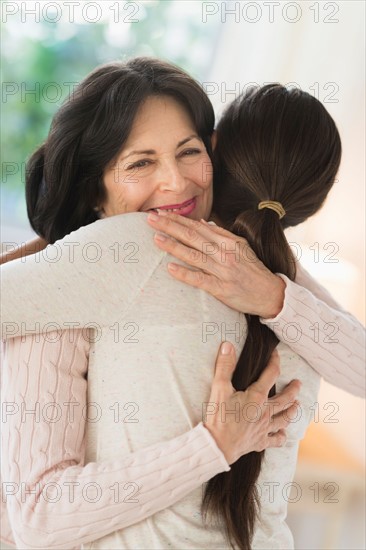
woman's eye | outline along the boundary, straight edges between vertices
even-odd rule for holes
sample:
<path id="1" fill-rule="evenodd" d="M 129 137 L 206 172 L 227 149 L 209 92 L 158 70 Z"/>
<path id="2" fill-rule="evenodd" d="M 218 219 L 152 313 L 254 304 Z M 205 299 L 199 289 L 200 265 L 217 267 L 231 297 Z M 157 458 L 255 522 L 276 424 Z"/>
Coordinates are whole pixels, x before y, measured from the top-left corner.
<path id="1" fill-rule="evenodd" d="M 152 162 L 149 160 L 140 160 L 128 166 L 128 170 L 143 168 L 149 165 Z"/>
<path id="2" fill-rule="evenodd" d="M 198 149 L 188 149 L 184 151 L 183 150 L 182 156 L 191 156 L 196 154 L 200 154 L 198 153 L 202 152 Z"/>

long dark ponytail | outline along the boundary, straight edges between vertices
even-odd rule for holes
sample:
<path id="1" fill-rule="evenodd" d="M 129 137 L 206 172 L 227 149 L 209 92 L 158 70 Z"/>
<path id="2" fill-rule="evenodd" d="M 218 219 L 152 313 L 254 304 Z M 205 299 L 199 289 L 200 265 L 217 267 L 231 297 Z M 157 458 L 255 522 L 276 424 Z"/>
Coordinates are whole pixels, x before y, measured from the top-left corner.
<path id="1" fill-rule="evenodd" d="M 270 84 L 258 89 L 249 89 L 244 96 L 236 99 L 225 112 L 217 128 L 217 144 L 214 155 L 214 199 L 213 210 L 225 228 L 246 239 L 260 260 L 274 273 L 281 273 L 294 281 L 296 273 L 295 260 L 284 233 L 285 228 L 299 224 L 319 210 L 334 182 L 341 160 L 341 142 L 335 123 L 320 102 L 307 93 L 296 89 L 289 90 L 278 84 Z M 240 549 L 250 550 L 259 504 L 256 483 L 261 467 L 264 452 L 252 452 L 242 457 L 231 465 L 231 471 L 216 475 L 206 484 L 201 511 L 205 518 L 209 510 L 216 519 L 224 519 L 223 527 L 232 547 L 235 542 Z M 278 342 L 276 335 L 254 315 L 246 315 L 248 326 L 247 338 L 235 370 L 232 383 L 236 390 L 244 390 L 256 380 L 268 362 L 270 355 Z M 286 213 L 281 220 L 277 212 L 267 208 L 258 211 L 259 202 L 267 200 L 281 202 Z"/>

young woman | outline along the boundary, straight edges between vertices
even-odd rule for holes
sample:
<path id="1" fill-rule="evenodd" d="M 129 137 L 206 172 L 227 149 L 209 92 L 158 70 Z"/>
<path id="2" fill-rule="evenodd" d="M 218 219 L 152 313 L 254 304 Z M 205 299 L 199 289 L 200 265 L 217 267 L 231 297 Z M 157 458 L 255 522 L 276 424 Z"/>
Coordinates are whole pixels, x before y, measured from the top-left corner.
<path id="1" fill-rule="evenodd" d="M 90 299 L 91 285 L 88 286 L 88 283 L 98 281 L 98 286 L 96 293 L 99 296 L 107 296 L 107 291 L 112 291 L 113 299 L 116 301 L 118 311 L 113 311 L 107 307 L 104 299 L 98 302 L 105 309 L 97 313 L 103 318 L 101 339 L 88 344 L 91 344 L 86 352 L 85 346 L 82 349 L 85 358 L 89 352 L 89 365 L 88 383 L 89 383 L 89 396 L 100 396 L 105 407 L 106 403 L 106 396 L 113 396 L 113 392 L 116 392 L 113 397 L 120 396 L 123 391 L 119 385 L 119 377 L 122 375 L 121 368 L 117 369 L 113 365 L 116 361 L 123 361 L 123 357 L 126 356 L 126 345 L 121 347 L 121 342 L 115 342 L 107 330 L 108 323 L 113 325 L 113 320 L 126 320 L 125 316 L 133 311 L 135 316 L 132 317 L 139 328 L 143 327 L 142 334 L 145 330 L 143 352 L 139 351 L 129 346 L 129 351 L 133 352 L 132 360 L 132 370 L 126 374 L 126 371 L 123 371 L 123 381 L 127 381 L 133 385 L 138 384 L 136 388 L 137 394 L 141 400 L 141 395 L 143 395 L 142 403 L 147 402 L 149 395 L 151 398 L 151 378 L 147 378 L 146 392 L 142 381 L 146 374 L 141 369 L 154 360 L 150 350 L 153 349 L 151 339 L 155 339 L 155 353 L 159 349 L 159 362 L 167 361 L 162 371 L 169 380 L 165 382 L 168 391 L 167 396 L 179 390 L 176 398 L 164 404 L 166 425 L 162 425 L 161 416 L 148 416 L 150 414 L 146 408 L 145 412 L 148 415 L 144 417 L 146 431 L 141 434 L 141 424 L 139 427 L 140 430 L 129 428 L 128 433 L 125 433 L 125 450 L 135 451 L 137 448 L 143 448 L 152 436 L 153 442 L 161 439 L 156 439 L 160 434 L 164 438 L 166 435 L 164 429 L 167 429 L 171 435 L 176 430 L 178 434 L 184 432 L 184 424 L 190 419 L 188 426 L 192 427 L 197 420 L 198 411 L 201 412 L 201 408 L 196 405 L 203 402 L 210 396 L 207 394 L 207 371 L 202 373 L 194 360 L 192 363 L 192 352 L 194 359 L 199 356 L 205 365 L 205 354 L 210 353 L 206 358 L 210 359 L 212 364 L 212 348 L 208 350 L 212 346 L 213 339 L 208 342 L 207 337 L 199 354 L 197 352 L 197 332 L 202 340 L 201 331 L 197 331 L 198 326 L 202 328 L 202 322 L 206 322 L 206 329 L 208 324 L 219 326 L 224 318 L 229 324 L 234 321 L 240 325 L 241 329 L 239 333 L 241 336 L 238 341 L 235 340 L 237 351 L 240 353 L 246 331 L 243 316 L 225 307 L 215 300 L 211 299 L 211 302 L 206 294 L 194 292 L 195 289 L 190 289 L 192 294 L 183 295 L 177 292 L 177 286 L 169 284 L 174 282 L 166 274 L 164 269 L 160 269 L 160 266 L 164 268 L 163 261 L 166 255 L 153 256 L 159 252 L 151 247 L 151 230 L 148 227 L 141 227 L 141 214 L 116 215 L 118 213 L 131 212 L 140 203 L 140 209 L 148 210 L 161 205 L 161 202 L 154 202 L 166 195 L 167 190 L 174 192 L 178 198 L 180 192 L 183 199 L 182 190 L 190 192 L 196 190 L 194 186 L 202 182 L 201 192 L 198 196 L 201 197 L 201 201 L 197 200 L 197 206 L 201 208 L 204 203 L 205 192 L 209 187 L 204 186 L 202 180 L 197 180 L 197 174 L 202 173 L 202 163 L 198 172 L 195 167 L 196 161 L 184 160 L 186 162 L 178 171 L 175 164 L 182 162 L 181 150 L 178 149 L 183 145 L 184 139 L 179 139 L 184 136 L 174 136 L 176 143 L 181 145 L 172 148 L 171 144 L 168 146 L 167 138 L 168 132 L 163 132 L 164 128 L 159 126 L 159 120 L 163 120 L 161 108 L 168 117 L 170 134 L 172 131 L 171 128 L 184 128 L 187 139 L 194 134 L 187 134 L 188 130 L 199 132 L 197 127 L 189 127 L 189 117 L 184 111 L 187 109 L 187 105 L 183 111 L 180 108 L 182 106 L 174 100 L 172 103 L 167 89 L 161 94 L 163 98 L 152 98 L 147 94 L 148 99 L 141 105 L 132 126 L 127 142 L 123 144 L 121 154 L 123 158 L 130 154 L 130 150 L 136 144 L 128 142 L 131 139 L 133 143 L 137 135 L 145 155 L 151 153 L 145 153 L 152 150 L 145 148 L 146 142 L 151 140 L 153 130 L 159 132 L 159 139 L 162 140 L 163 148 L 154 152 L 154 159 L 158 158 L 158 161 L 145 163 L 140 161 L 136 161 L 140 168 L 149 164 L 153 169 L 145 180 L 143 176 L 139 175 L 137 183 L 139 186 L 137 190 L 139 194 L 142 191 L 143 200 L 141 205 L 141 195 L 138 197 L 136 195 L 128 196 L 128 190 L 122 186 L 113 201 L 113 190 L 116 192 L 114 177 L 116 171 L 112 172 L 113 178 L 108 177 L 112 174 L 107 169 L 104 171 L 104 182 L 107 189 L 107 196 L 94 207 L 101 207 L 106 211 L 110 205 L 113 211 L 109 215 L 107 214 L 108 219 L 97 221 L 94 225 L 73 232 L 63 240 L 58 242 L 61 249 L 65 253 L 74 241 L 84 247 L 92 242 L 103 243 L 102 251 L 108 250 L 104 248 L 107 242 L 110 246 L 115 238 L 117 228 L 124 228 L 127 233 L 127 237 L 136 239 L 142 251 L 132 273 L 129 265 L 123 265 L 123 281 L 117 281 L 116 261 L 106 254 L 103 261 L 95 264 L 96 270 L 93 275 L 90 269 L 85 269 L 86 263 L 83 254 L 76 251 L 75 265 L 72 266 L 73 275 L 72 278 L 74 284 L 76 279 L 82 275 L 84 278 L 82 285 L 67 286 L 70 284 L 67 273 L 63 280 L 62 277 L 57 282 L 59 288 L 57 292 L 56 287 L 52 287 L 55 280 L 53 277 L 58 272 L 58 275 L 62 275 L 61 263 L 49 264 L 48 262 L 43 262 L 40 256 L 33 259 L 42 261 L 38 266 L 32 261 L 21 267 L 32 266 L 40 269 L 38 271 L 41 281 L 48 270 L 48 275 L 50 275 L 52 298 L 55 308 L 52 308 L 52 318 L 45 311 L 46 320 L 60 321 L 62 318 L 61 298 L 74 300 L 78 296 L 79 300 L 88 295 Z M 168 500 L 165 501 L 166 508 L 160 515 L 155 514 L 150 524 L 132 526 L 99 541 L 93 543 L 93 547 L 121 547 L 122 540 L 125 548 L 132 547 L 133 541 L 135 543 L 149 544 L 147 537 L 154 535 L 158 544 L 166 543 L 164 535 L 176 545 L 178 535 L 176 531 L 171 532 L 169 528 L 174 523 L 174 514 L 186 519 L 181 522 L 188 521 L 188 517 L 190 517 L 192 537 L 188 542 L 184 542 L 184 534 L 190 535 L 190 533 L 183 532 L 181 541 L 180 538 L 178 544 L 185 544 L 187 548 L 192 547 L 192 544 L 203 542 L 203 544 L 208 543 L 207 532 L 202 529 L 201 520 L 192 520 L 191 509 L 193 496 L 197 503 L 197 493 L 188 495 L 187 500 L 184 499 L 177 503 L 175 508 L 169 505 L 173 502 Z M 239 505 L 235 491 L 221 492 L 220 483 L 213 489 L 211 488 L 211 497 L 214 504 L 213 509 L 219 512 L 225 518 L 224 530 L 227 529 L 231 538 L 237 539 L 239 535 L 239 545 L 247 540 L 250 540 L 254 522 L 254 509 L 250 508 L 250 499 L 239 499 Z M 97 466 L 103 460 L 112 456 L 115 457 L 118 449 L 118 436 L 122 436 L 120 429 L 116 432 L 111 423 L 97 427 L 96 429 L 88 427 L 89 437 L 88 439 L 87 460 Z M 100 528 L 100 535 L 104 535 L 124 526 L 123 520 L 118 523 L 118 518 L 113 516 L 114 523 L 110 520 L 106 526 L 106 515 L 110 510 L 106 510 L 105 501 L 93 506 L 91 511 L 100 519 L 100 525 L 95 525 L 89 520 L 89 534 L 83 532 L 79 539 L 80 542 L 86 542 L 92 540 L 93 533 L 95 538 L 95 529 Z M 190 341 L 191 349 L 184 348 L 186 354 L 191 353 L 191 358 L 187 365 L 192 365 L 191 370 L 187 369 L 185 373 L 186 381 L 181 373 L 176 368 L 179 358 L 173 354 L 179 349 L 178 342 Z M 306 399 L 308 404 L 316 391 L 316 377 L 314 373 L 312 379 L 310 374 L 307 372 L 306 364 L 298 359 L 296 365 L 301 365 L 304 373 L 309 374 L 308 384 L 306 388 Z M 67 531 L 71 526 L 67 522 L 60 526 L 60 530 L 50 523 L 50 527 L 56 530 L 52 536 L 59 548 L 63 543 L 60 539 L 70 534 Z M 242 489 L 243 493 L 253 496 L 253 487 L 256 479 L 255 471 L 258 473 L 258 463 Z M 274 345 L 267 342 L 268 352 L 263 345 L 260 360 L 255 370 L 250 374 L 256 378 L 263 365 L 263 361 L 268 359 L 270 348 Z M 17 392 L 23 395 L 21 388 L 16 385 L 21 383 L 20 377 L 13 376 L 9 368 L 10 383 L 9 386 Z M 16 363 L 16 358 L 19 351 L 20 341 L 22 338 L 14 339 L 19 341 L 14 343 L 14 346 L 9 354 Z M 197 156 L 199 158 L 203 151 L 198 147 L 183 149 L 190 152 L 185 157 Z M 171 420 L 174 415 L 173 411 L 177 408 L 177 402 L 183 404 L 183 407 L 180 407 L 181 418 L 175 419 L 175 423 L 171 424 Z M 241 476 L 238 477 L 236 470 L 230 478 L 231 488 L 238 486 Z M 79 324 L 79 320 L 85 325 L 85 318 L 83 319 L 83 312 L 81 312 L 81 317 L 76 317 L 70 313 L 68 320 Z M 327 145 L 330 149 L 335 148 L 333 152 L 336 159 L 340 155 L 340 148 L 337 150 L 337 140 Z M 294 363 L 294 356 L 290 357 L 290 363 L 287 361 L 287 367 L 285 366 L 285 376 L 281 383 L 282 385 L 289 373 L 289 365 Z M 329 185 L 332 180 L 332 172 L 323 172 L 324 181 Z M 325 117 L 323 121 L 325 128 L 331 128 L 336 133 L 335 127 L 329 122 L 329 117 Z M 45 207 L 44 210 L 44 224 L 47 225 L 47 221 L 52 221 L 51 215 Z M 117 184 L 129 184 L 133 182 L 125 177 L 123 174 Z M 172 311 L 166 310 L 167 305 L 163 298 L 170 300 L 170 303 L 175 303 Z M 243 379 L 243 364 L 240 369 L 235 372 L 240 372 L 240 378 L 238 382 L 248 385 Z M 150 195 L 144 195 L 144 183 L 148 182 L 150 186 Z M 164 376 L 160 377 L 156 389 L 162 389 L 164 387 Z M 247 522 L 243 522 L 243 507 L 244 504 L 248 509 Z M 22 528 L 26 531 L 29 537 L 32 532 L 31 522 Z M 39 384 L 40 378 L 35 374 L 36 386 L 42 388 L 46 392 L 45 384 Z M 7 278 L 11 273 L 12 269 L 4 269 L 5 274 L 5 289 L 7 285 Z M 19 502 L 13 505 L 12 514 L 19 512 Z M 296 456 L 296 444 L 291 444 L 291 456 Z M 134 393 L 131 386 L 127 386 L 125 390 L 128 396 Z M 34 521 L 37 528 L 37 513 L 29 518 L 29 522 Z M 176 125 L 171 124 L 178 111 L 180 119 L 175 121 L 180 123 Z M 149 308 L 152 306 L 152 299 L 154 302 L 155 313 L 152 318 Z M 233 513 L 231 497 L 237 505 L 237 513 Z M 65 323 L 65 311 L 67 317 L 68 306 L 63 308 L 63 320 L 60 322 Z M 73 304 L 79 316 L 80 301 Z M 43 540 L 50 544 L 50 537 L 47 538 L 46 533 L 43 533 Z M 103 356 L 103 352 L 109 349 L 113 353 L 111 355 Z M 232 455 L 233 463 L 241 462 L 237 460 L 239 455 Z M 72 371 L 69 363 L 66 370 L 70 377 Z M 281 466 L 280 471 L 283 471 L 280 459 L 277 461 L 277 468 Z M 71 202 L 77 202 L 77 198 L 69 196 Z M 80 361 L 83 364 L 81 371 L 84 372 L 86 361 Z M 244 532 L 240 531 L 240 523 L 244 523 Z M 63 348 L 66 345 L 67 339 L 64 337 L 62 343 Z M 87 309 L 89 304 L 82 304 L 82 310 Z M 169 379 L 169 373 L 175 373 L 173 379 Z M 192 305 L 195 304 L 195 310 L 192 318 Z M 42 316 L 40 317 L 36 314 L 33 319 L 40 319 L 42 321 Z M 107 359 L 108 361 L 108 368 L 102 364 Z M 19 451 L 19 445 L 22 446 L 22 442 L 19 442 L 15 451 Z M 164 340 L 164 332 L 168 332 L 167 340 Z M 47 203 L 45 197 L 40 197 L 44 202 L 43 206 Z M 51 475 L 54 473 L 50 467 L 47 470 Z M 87 230 L 97 230 L 97 235 Z M 93 239 L 97 237 L 97 240 L 90 241 L 89 238 L 92 235 Z M 143 367 L 139 367 L 139 363 L 145 361 Z M 299 435 L 299 425 L 297 425 L 297 439 Z M 61 512 L 64 512 L 66 516 L 66 509 L 61 507 Z M 118 197 L 123 198 L 123 202 L 118 202 Z M 199 213 L 199 216 L 205 217 L 208 215 Z M 76 453 L 78 460 L 80 460 L 80 453 Z M 182 305 L 190 303 L 190 308 Z M 35 371 L 32 370 L 32 375 L 37 369 L 35 360 Z M 134 523 L 141 518 L 136 516 Z M 13 265 L 21 266 L 19 261 Z M 184 302 L 190 296 L 190 302 Z M 83 175 L 84 171 L 80 170 L 79 174 Z M 221 335 L 215 337 L 220 341 Z M 164 349 L 164 346 L 169 348 L 170 354 L 168 353 L 168 349 Z M 121 244 L 124 240 L 118 237 Z M 27 275 L 32 272 L 26 269 Z M 135 312 L 141 310 L 143 313 L 140 314 Z M 89 129 L 89 137 L 93 132 Z M 218 540 L 218 544 L 222 544 L 222 540 Z M 155 407 L 154 411 L 159 410 L 159 407 Z M 151 190 L 157 193 L 155 197 Z M 189 287 L 184 287 L 188 293 Z M 189 396 L 182 401 L 183 396 Z M 291 469 L 288 470 L 288 475 L 291 474 Z M 282 535 L 288 538 L 288 533 Z M 161 177 L 170 175 L 170 178 Z M 45 178 L 48 186 L 48 177 Z M 81 211 L 83 206 L 78 205 Z M 61 223 L 62 219 L 60 215 L 59 222 Z M 81 534 L 82 528 L 78 525 Z M 55 266 L 49 270 L 50 265 Z M 183 338 L 185 330 L 186 339 Z M 132 169 L 136 168 L 136 162 Z M 156 347 L 160 343 L 160 349 Z M 58 468 L 62 462 L 58 462 Z M 78 188 L 75 189 L 77 196 Z M 108 319 L 107 324 L 105 324 L 105 320 Z M 314 209 L 317 205 L 314 202 Z M 179 307 L 181 303 L 182 307 L 180 310 Z M 16 426 L 19 432 L 19 425 Z M 288 457 L 281 457 L 286 458 L 288 464 Z M 42 512 L 41 506 L 38 509 Z M 161 172 L 156 176 L 156 172 Z M 293 273 L 288 273 L 292 277 Z M 88 288 L 88 292 L 83 289 Z M 113 290 L 117 292 L 113 295 Z M 14 304 L 16 310 L 18 306 Z M 249 336 L 251 335 L 251 330 L 249 331 Z M 60 137 L 62 133 L 60 128 Z M 65 281 L 68 281 L 65 287 Z M 200 304 L 200 307 L 197 307 L 197 304 Z M 119 347 L 113 344 L 119 344 Z M 70 512 L 68 519 L 70 521 Z M 216 532 L 217 536 L 220 530 Z M 130 164 L 126 165 L 131 168 Z M 198 379 L 193 377 L 194 374 Z"/>

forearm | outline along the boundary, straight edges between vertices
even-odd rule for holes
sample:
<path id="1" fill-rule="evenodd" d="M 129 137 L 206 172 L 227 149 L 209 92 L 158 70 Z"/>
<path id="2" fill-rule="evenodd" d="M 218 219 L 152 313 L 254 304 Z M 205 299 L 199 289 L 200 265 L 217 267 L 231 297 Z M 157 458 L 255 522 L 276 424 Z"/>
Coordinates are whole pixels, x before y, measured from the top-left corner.
<path id="1" fill-rule="evenodd" d="M 143 282 L 148 273 L 154 270 L 159 263 L 164 253 L 152 247 L 152 229 L 144 225 L 141 213 L 130 213 L 100 220 L 71 233 L 39 253 L 1 266 L 1 339 L 5 340 L 26 334 L 38 333 L 49 330 L 50 324 L 60 330 L 71 328 L 82 328 L 94 323 L 101 327 L 113 325 L 130 305 L 139 291 L 137 280 Z M 111 313 L 110 303 L 118 304 L 119 308 L 114 308 L 115 318 Z"/>
<path id="2" fill-rule="evenodd" d="M 99 262 L 90 262 L 86 250 L 89 243 L 87 228 L 81 228 L 80 232 L 75 232 L 38 253 L 20 258 L 1 266 L 1 339 L 13 338 L 25 334 L 46 332 L 49 323 L 63 331 L 73 327 L 82 328 L 91 322 L 95 322 L 95 311 L 99 313 L 98 319 L 100 324 L 103 311 L 107 313 L 103 305 L 105 299 L 103 279 L 98 279 L 99 271 Z M 100 293 L 94 293 L 90 290 L 97 279 L 100 289 Z M 113 261 L 112 252 L 107 249 L 103 255 L 109 259 L 108 265 Z M 103 322 L 109 322 L 106 317 Z M 100 294 L 104 295 L 100 300 Z M 94 302 L 90 299 L 94 296 Z"/>
<path id="3" fill-rule="evenodd" d="M 323 378 L 332 384 L 358 396 L 363 396 L 365 391 L 365 330 L 356 318 L 341 308 L 323 288 L 308 274 L 300 269 L 299 281 L 308 288 L 291 281 L 287 277 L 280 275 L 286 284 L 283 308 L 276 317 L 269 319 L 261 319 L 261 322 L 273 330 L 279 339 L 304 358 Z"/>
<path id="4" fill-rule="evenodd" d="M 69 336 L 65 330 L 56 346 L 45 344 L 34 336 L 28 336 L 20 346 L 20 338 L 9 340 L 6 345 L 4 404 L 9 404 L 3 423 L 3 441 L 11 442 L 7 451 L 3 453 L 2 486 L 16 545 L 22 548 L 47 548 L 68 549 L 97 539 L 134 524 L 175 503 L 218 473 L 230 470 L 223 453 L 202 423 L 178 437 L 158 443 L 119 458 L 84 464 L 85 441 L 84 437 L 85 421 L 83 414 L 86 402 L 87 345 L 83 339 L 82 331 L 78 331 L 75 345 L 71 345 Z M 50 398 L 63 412 L 55 423 L 44 420 L 52 413 L 43 411 L 37 421 L 36 414 L 27 413 L 25 421 L 21 412 L 23 402 L 27 411 L 35 410 L 37 402 L 41 407 L 50 402 Z M 72 402 L 78 404 L 65 414 L 63 406 Z M 53 493 L 57 489 L 57 498 L 47 498 L 46 487 Z M 49 340 L 57 333 L 49 333 Z M 28 368 L 32 375 L 28 377 Z"/>
<path id="5" fill-rule="evenodd" d="M 19 495 L 7 496 L 7 504 L 11 523 L 17 545 L 24 548 L 46 548 L 69 549 L 71 544 L 75 545 L 90 542 L 143 520 L 157 512 L 174 504 L 215 475 L 231 468 L 224 466 L 225 462 L 214 448 L 207 430 L 200 424 L 188 432 L 172 440 L 160 443 L 131 454 L 123 458 L 80 466 L 66 467 L 69 461 L 55 465 L 55 472 L 46 474 L 43 470 L 25 488 L 30 492 L 37 491 L 40 497 L 37 503 L 30 495 L 24 500 Z M 47 485 L 52 488 L 57 487 L 58 500 L 52 504 L 41 496 Z M 21 487 L 22 480 L 26 479 L 20 467 L 20 478 L 14 478 L 5 467 L 6 482 L 16 487 Z M 93 489 L 92 499 L 97 495 L 97 502 L 87 502 L 84 497 L 89 486 Z M 21 454 L 27 453 L 25 449 L 21 449 Z"/>

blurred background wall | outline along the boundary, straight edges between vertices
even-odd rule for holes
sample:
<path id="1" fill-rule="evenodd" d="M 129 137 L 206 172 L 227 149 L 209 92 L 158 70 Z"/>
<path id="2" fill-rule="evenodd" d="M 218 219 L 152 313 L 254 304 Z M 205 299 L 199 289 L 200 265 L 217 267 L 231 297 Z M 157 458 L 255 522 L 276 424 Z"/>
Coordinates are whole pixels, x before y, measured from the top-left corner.
<path id="1" fill-rule="evenodd" d="M 365 68 L 365 3 L 361 1 L 274 1 L 236 2 L 152 0 L 139 2 L 87 2 L 1 2 L 2 50 L 2 84 L 1 243 L 21 243 L 33 235 L 27 220 L 24 196 L 25 160 L 47 135 L 52 116 L 76 84 L 98 64 L 137 55 L 158 56 L 178 64 L 199 80 L 209 96 L 219 117 L 225 105 L 248 85 L 275 82 L 300 87 L 322 101 L 337 123 L 343 143 L 343 158 L 338 180 L 321 212 L 303 225 L 288 232 L 288 237 L 297 251 L 303 265 L 327 288 L 341 304 L 364 323 L 365 319 Z M 314 421 L 301 447 L 297 476 L 289 499 L 289 522 L 293 530 L 297 548 L 365 548 L 364 526 L 365 402 L 324 383 L 314 410 Z"/>

